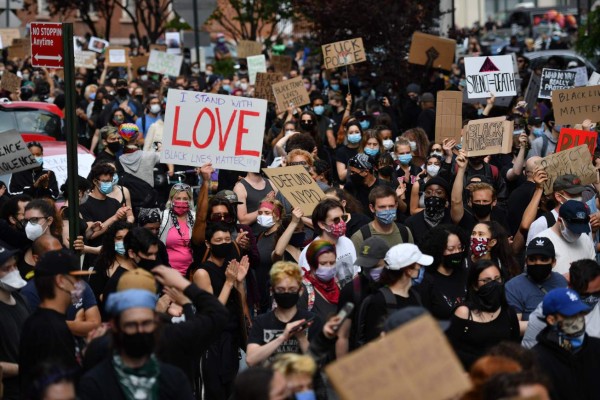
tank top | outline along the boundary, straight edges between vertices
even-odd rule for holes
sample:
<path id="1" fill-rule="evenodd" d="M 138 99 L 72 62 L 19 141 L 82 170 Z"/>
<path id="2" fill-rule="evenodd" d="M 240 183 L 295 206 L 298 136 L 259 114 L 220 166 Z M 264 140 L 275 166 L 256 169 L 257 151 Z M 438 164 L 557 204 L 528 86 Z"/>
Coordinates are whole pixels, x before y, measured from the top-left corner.
<path id="1" fill-rule="evenodd" d="M 262 178 L 265 183 L 265 188 L 261 190 L 257 190 L 248 182 L 244 178 L 240 182 L 245 188 L 247 193 L 246 204 L 247 213 L 251 213 L 257 211 L 260 203 L 273 189 L 269 181 L 263 178 Z"/>

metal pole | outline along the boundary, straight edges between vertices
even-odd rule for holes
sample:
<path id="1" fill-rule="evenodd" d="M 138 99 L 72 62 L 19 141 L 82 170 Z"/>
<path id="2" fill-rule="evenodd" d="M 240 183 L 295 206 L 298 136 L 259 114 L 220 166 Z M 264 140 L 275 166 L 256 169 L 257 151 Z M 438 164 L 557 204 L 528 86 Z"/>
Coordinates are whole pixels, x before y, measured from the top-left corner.
<path id="1" fill-rule="evenodd" d="M 67 168 L 68 206 L 69 228 L 69 240 L 71 248 L 73 248 L 73 242 L 79 231 L 79 207 L 78 184 L 78 156 L 77 152 L 78 138 L 76 127 L 77 123 L 75 111 L 76 107 L 76 102 L 74 78 L 75 79 L 73 33 L 73 23 L 63 23 L 62 28 L 64 55 L 65 106 L 65 133 L 67 144 Z"/>
<path id="2" fill-rule="evenodd" d="M 199 49 L 200 45 L 199 30 L 198 13 L 198 9 L 197 0 L 193 0 L 193 20 L 194 38 L 196 58 L 196 62 L 198 63 L 198 67 L 200 67 L 200 51 Z"/>
<path id="3" fill-rule="evenodd" d="M 9 18 L 10 8 L 9 1 L 11 0 L 6 0 L 6 28 L 9 28 L 10 26 L 10 20 Z M 6 47 L 6 44 L 5 45 Z"/>

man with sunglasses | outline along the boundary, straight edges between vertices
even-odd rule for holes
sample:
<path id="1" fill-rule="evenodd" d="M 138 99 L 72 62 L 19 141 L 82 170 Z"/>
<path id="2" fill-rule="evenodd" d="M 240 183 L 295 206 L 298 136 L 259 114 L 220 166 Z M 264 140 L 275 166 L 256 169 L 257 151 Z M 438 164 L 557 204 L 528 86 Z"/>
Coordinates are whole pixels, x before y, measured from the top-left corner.
<path id="1" fill-rule="evenodd" d="M 344 188 L 349 193 L 355 197 L 361 204 L 366 213 L 371 217 L 374 215 L 370 208 L 369 195 L 372 189 L 385 184 L 385 182 L 379 180 L 374 173 L 374 167 L 372 158 L 363 153 L 359 153 L 350 159 L 348 163 L 349 182 L 345 183 Z"/>
<path id="2" fill-rule="evenodd" d="M 29 142 L 27 145 L 28 149 L 39 164 L 40 165 L 32 169 L 18 172 L 12 174 L 9 184 L 9 191 L 12 195 L 19 194 L 26 194 L 34 198 L 51 198 L 55 200 L 59 196 L 59 191 L 55 174 L 50 170 L 43 168 L 43 147 L 41 143 L 37 142 Z"/>

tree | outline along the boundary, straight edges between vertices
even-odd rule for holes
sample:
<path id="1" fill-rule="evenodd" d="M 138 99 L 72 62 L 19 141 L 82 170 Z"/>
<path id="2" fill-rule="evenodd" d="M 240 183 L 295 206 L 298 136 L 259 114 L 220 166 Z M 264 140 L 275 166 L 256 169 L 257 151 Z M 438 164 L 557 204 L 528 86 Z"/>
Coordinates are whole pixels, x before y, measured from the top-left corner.
<path id="1" fill-rule="evenodd" d="M 600 49 L 600 7 L 597 7 L 588 14 L 588 23 L 580 28 L 578 37 L 575 46 L 577 51 L 588 59 L 595 59 L 597 55 L 597 50 Z"/>
<path id="2" fill-rule="evenodd" d="M 171 10 L 172 0 L 127 0 L 122 2 L 117 0 L 117 6 L 131 19 L 135 34 L 140 44 L 142 36 L 140 29 L 140 25 L 144 28 L 149 39 L 150 43 L 155 43 L 165 32 L 169 21 L 173 15 Z M 132 11 L 130 5 L 133 5 L 134 10 Z"/>

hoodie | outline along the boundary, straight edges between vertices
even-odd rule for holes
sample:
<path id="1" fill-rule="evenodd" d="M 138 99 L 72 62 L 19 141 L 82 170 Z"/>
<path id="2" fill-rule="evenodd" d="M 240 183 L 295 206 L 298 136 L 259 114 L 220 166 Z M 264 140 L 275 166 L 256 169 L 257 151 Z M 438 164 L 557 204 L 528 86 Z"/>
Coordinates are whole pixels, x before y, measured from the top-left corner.
<path id="1" fill-rule="evenodd" d="M 124 154 L 119 158 L 119 160 L 125 172 L 133 175 L 143 180 L 153 187 L 154 187 L 154 166 L 159 163 L 160 159 L 159 153 L 142 151 L 141 149 L 132 153 Z"/>

